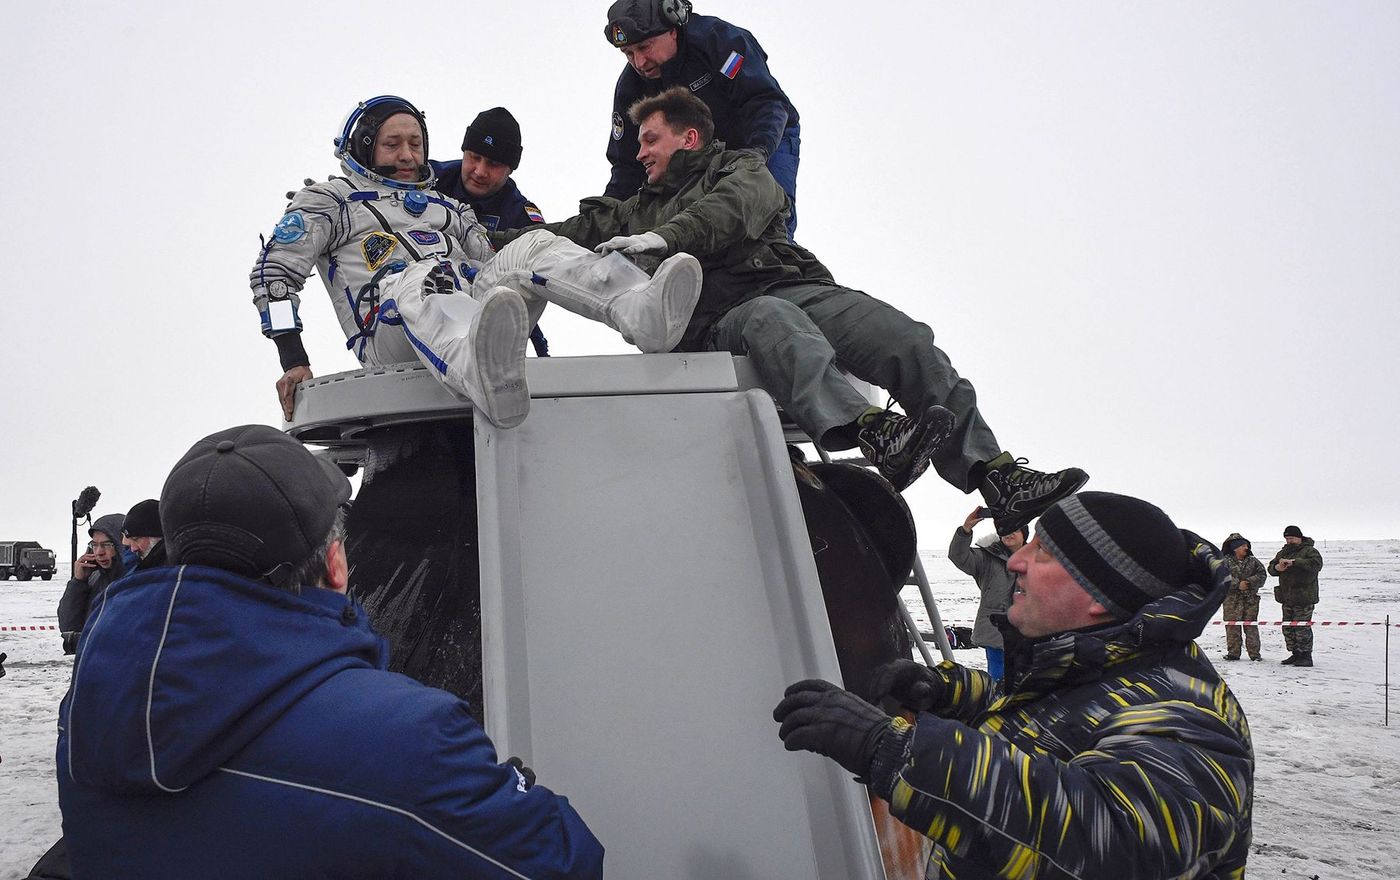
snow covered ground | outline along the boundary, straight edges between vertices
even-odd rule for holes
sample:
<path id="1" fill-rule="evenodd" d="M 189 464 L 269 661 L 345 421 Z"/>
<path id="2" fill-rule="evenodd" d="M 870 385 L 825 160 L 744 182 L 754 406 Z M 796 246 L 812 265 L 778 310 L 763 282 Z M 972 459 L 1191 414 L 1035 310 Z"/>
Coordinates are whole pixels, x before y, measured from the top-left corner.
<path id="1" fill-rule="evenodd" d="M 1295 669 L 1277 664 L 1285 654 L 1277 626 L 1262 629 L 1265 663 L 1223 663 L 1224 627 L 1210 626 L 1200 640 L 1245 707 L 1251 723 L 1257 759 L 1253 847 L 1248 876 L 1344 880 L 1392 876 L 1400 855 L 1400 700 L 1385 727 L 1385 626 L 1317 627 L 1314 669 Z M 72 664 L 62 654 L 57 632 L 0 632 L 0 651 L 8 652 L 7 676 L 0 681 L 0 880 L 19 879 L 59 835 L 60 819 L 53 776 L 56 711 L 69 679 Z M 1318 620 L 1382 622 L 1389 613 L 1400 623 L 1400 541 L 1328 541 L 1319 546 L 1325 560 Z M 970 623 L 976 606 L 976 588 L 941 555 L 944 536 L 925 533 L 924 562 L 945 623 Z M 53 582 L 0 582 L 0 626 L 50 625 L 67 571 L 61 571 Z M 959 661 L 984 667 L 981 651 L 957 651 Z M 1271 581 L 1260 615 L 1278 620 L 1278 607 L 1270 598 Z M 903 595 L 926 626 L 916 591 L 912 586 Z M 1261 543 L 1257 550 L 1266 561 L 1275 548 Z M 1391 628 L 1391 641 L 1400 643 L 1400 628 Z M 1400 660 L 1399 643 L 1390 652 Z"/>

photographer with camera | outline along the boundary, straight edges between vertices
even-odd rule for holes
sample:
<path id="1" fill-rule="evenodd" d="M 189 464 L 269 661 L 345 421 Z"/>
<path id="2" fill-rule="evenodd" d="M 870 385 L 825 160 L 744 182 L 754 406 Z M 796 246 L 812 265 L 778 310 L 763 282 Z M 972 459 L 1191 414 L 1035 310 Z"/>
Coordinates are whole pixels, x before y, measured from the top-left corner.
<path id="1" fill-rule="evenodd" d="M 72 575 L 59 602 L 57 615 L 65 654 L 75 654 L 79 636 L 86 621 L 91 600 L 114 581 L 127 572 L 120 551 L 125 517 L 121 514 L 110 514 L 98 518 L 88 530 L 89 540 L 87 552 L 73 560 Z"/>

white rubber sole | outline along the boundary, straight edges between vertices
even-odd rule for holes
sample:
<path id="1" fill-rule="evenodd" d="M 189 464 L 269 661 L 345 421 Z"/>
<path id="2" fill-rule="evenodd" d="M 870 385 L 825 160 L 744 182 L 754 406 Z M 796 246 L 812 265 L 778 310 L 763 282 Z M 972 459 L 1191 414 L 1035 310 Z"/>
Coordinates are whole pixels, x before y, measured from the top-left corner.
<path id="1" fill-rule="evenodd" d="M 653 277 L 652 284 L 660 288 L 659 297 L 665 336 L 653 353 L 662 353 L 671 351 L 679 344 L 689 323 L 701 292 L 703 273 L 698 260 L 690 254 L 679 253 L 662 262 Z"/>
<path id="2" fill-rule="evenodd" d="M 525 346 L 529 331 L 527 308 L 519 294 L 506 286 L 490 289 L 481 301 L 481 310 L 477 318 L 472 337 L 473 365 L 477 388 L 482 393 L 483 415 L 495 426 L 502 429 L 514 428 L 524 421 L 530 410 L 530 397 L 525 370 Z"/>

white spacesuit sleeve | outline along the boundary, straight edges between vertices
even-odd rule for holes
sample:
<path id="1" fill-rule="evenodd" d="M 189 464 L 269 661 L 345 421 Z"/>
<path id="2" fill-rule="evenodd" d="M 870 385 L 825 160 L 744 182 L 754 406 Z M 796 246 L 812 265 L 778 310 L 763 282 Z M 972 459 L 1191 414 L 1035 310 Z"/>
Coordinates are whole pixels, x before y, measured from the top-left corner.
<path id="1" fill-rule="evenodd" d="M 318 260 L 333 251 L 347 240 L 351 229 L 349 205 L 336 180 L 308 186 L 295 194 L 269 237 L 264 238 L 262 247 L 250 275 L 250 284 L 261 320 L 264 335 L 271 337 L 303 329 L 299 317 L 299 293 Z"/>
<path id="2" fill-rule="evenodd" d="M 486 230 L 477 220 L 471 208 L 464 205 L 463 210 L 452 217 L 448 231 L 462 246 L 467 258 L 477 264 L 483 264 L 490 261 L 495 252 L 487 236 Z"/>

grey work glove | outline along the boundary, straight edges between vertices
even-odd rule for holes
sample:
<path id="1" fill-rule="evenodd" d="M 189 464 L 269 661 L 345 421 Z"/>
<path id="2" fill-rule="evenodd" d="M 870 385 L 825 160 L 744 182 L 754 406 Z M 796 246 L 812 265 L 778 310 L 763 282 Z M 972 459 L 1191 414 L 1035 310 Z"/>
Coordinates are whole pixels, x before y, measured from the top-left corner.
<path id="1" fill-rule="evenodd" d="M 668 246 L 665 240 L 656 232 L 646 232 L 639 235 L 625 236 L 616 236 L 600 244 L 594 248 L 594 252 L 605 255 L 612 252 L 619 252 L 629 256 L 634 256 L 646 254 L 663 255 L 667 252 Z"/>
<path id="2" fill-rule="evenodd" d="M 870 690 L 873 697 L 885 709 L 896 712 L 905 709 L 915 712 L 930 712 L 944 701 L 946 680 L 934 670 L 922 663 L 900 658 L 876 669 L 871 678 Z"/>
<path id="3" fill-rule="evenodd" d="M 868 778 L 872 763 L 881 740 L 892 731 L 892 718 L 857 696 L 825 680 L 804 680 L 789 686 L 773 713 L 774 720 L 780 723 L 779 735 L 788 751 L 806 750 L 829 757 L 862 780 Z"/>

